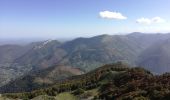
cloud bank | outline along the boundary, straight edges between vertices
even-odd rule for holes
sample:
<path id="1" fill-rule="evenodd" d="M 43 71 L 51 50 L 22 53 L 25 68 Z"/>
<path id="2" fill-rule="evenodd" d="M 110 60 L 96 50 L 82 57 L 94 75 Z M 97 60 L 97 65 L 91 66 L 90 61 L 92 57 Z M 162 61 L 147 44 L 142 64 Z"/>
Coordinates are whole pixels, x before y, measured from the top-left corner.
<path id="1" fill-rule="evenodd" d="M 105 11 L 101 11 L 99 14 L 101 18 L 108 19 L 113 19 L 120 20 L 127 19 L 127 17 L 123 16 L 121 13 L 117 12 Z"/>
<path id="2" fill-rule="evenodd" d="M 154 17 L 150 19 L 148 18 L 140 18 L 136 20 L 136 23 L 143 24 L 147 24 L 148 25 L 156 23 L 164 23 L 165 21 L 165 20 L 159 17 Z"/>

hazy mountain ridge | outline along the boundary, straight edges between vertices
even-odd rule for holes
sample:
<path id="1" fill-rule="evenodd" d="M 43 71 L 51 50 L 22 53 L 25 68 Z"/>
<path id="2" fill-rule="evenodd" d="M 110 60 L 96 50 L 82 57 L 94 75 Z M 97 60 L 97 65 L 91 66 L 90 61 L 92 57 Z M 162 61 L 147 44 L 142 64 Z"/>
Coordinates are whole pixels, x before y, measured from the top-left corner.
<path id="1" fill-rule="evenodd" d="M 11 78 L 14 79 L 17 77 L 23 76 L 26 73 L 33 72 L 37 70 L 42 70 L 47 69 L 50 67 L 55 66 L 56 68 L 60 65 L 65 66 L 70 66 L 73 68 L 77 68 L 83 71 L 87 72 L 100 66 L 109 63 L 113 63 L 119 61 L 135 66 L 136 65 L 143 65 L 146 69 L 150 69 L 159 73 L 160 69 L 160 73 L 167 71 L 170 71 L 168 59 L 169 59 L 169 48 L 165 48 L 170 45 L 167 41 L 166 47 L 162 47 L 170 37 L 170 34 L 152 34 L 134 33 L 126 35 L 102 35 L 89 38 L 79 38 L 67 42 L 61 43 L 56 40 L 49 40 L 41 42 L 36 42 L 25 46 L 24 49 L 20 49 L 21 46 L 16 45 L 14 50 L 8 51 L 13 53 L 9 53 L 12 60 L 10 60 L 11 63 L 5 65 L 5 66 L 1 64 L 1 73 L 7 73 L 0 75 L 0 78 L 3 85 L 9 82 Z M 156 54 L 160 54 L 162 58 L 158 57 L 160 61 L 156 61 L 151 59 L 151 65 L 147 56 L 151 56 L 156 49 Z M 6 48 L 0 48 L 0 54 L 5 55 L 6 50 L 2 50 Z M 163 48 L 164 51 L 159 51 L 160 48 Z M 5 59 L 2 55 L 0 58 Z M 9 74 L 8 73 L 14 73 L 14 75 Z M 159 70 L 154 70 L 158 68 Z M 1 47 L 5 46 L 0 46 Z M 14 59 L 13 57 L 14 54 Z"/>
<path id="2" fill-rule="evenodd" d="M 68 59 L 69 59 L 67 63 L 77 67 L 81 66 L 84 69 L 88 71 L 89 71 L 90 67 L 94 67 L 92 69 L 96 68 L 95 67 L 94 65 L 97 64 L 96 67 L 100 65 L 107 63 L 112 63 L 118 61 L 123 60 L 129 63 L 133 64 L 135 63 L 130 60 L 128 62 L 128 59 L 135 59 L 136 55 L 135 53 L 139 52 L 138 45 L 134 43 L 132 45 L 132 41 L 127 38 L 124 36 L 116 36 L 104 35 L 100 35 L 102 36 L 98 36 L 90 38 L 80 38 L 66 43 L 62 45 L 62 49 L 63 48 L 69 52 L 68 58 L 66 57 Z M 126 48 L 126 52 L 125 50 Z M 77 63 L 78 62 L 80 63 Z"/>
<path id="3" fill-rule="evenodd" d="M 50 63 L 47 64 L 42 62 L 48 62 L 45 60 L 47 60 L 52 63 L 56 63 L 58 58 L 59 60 L 64 56 L 58 54 L 61 54 L 62 50 L 58 49 L 57 49 L 60 44 L 61 43 L 56 40 L 48 40 L 43 42 L 42 42 L 37 45 L 34 46 L 31 50 L 20 57 L 16 59 L 15 60 L 14 62 L 20 65 L 22 65 L 26 66 L 32 64 L 30 65 L 34 68 L 32 69 L 40 69 L 37 67 L 41 66 L 43 68 L 41 69 L 46 68 L 53 65 L 50 65 Z M 49 60 L 49 58 L 52 56 L 56 58 L 53 58 Z"/>
<path id="4" fill-rule="evenodd" d="M 153 44 L 152 46 L 148 48 L 143 52 L 139 58 L 139 65 L 144 66 L 144 68 L 146 68 L 157 73 L 163 73 L 169 71 L 170 71 L 170 62 L 169 64 L 170 58 L 170 37 L 169 39 L 162 41 L 161 41 L 158 43 Z"/>

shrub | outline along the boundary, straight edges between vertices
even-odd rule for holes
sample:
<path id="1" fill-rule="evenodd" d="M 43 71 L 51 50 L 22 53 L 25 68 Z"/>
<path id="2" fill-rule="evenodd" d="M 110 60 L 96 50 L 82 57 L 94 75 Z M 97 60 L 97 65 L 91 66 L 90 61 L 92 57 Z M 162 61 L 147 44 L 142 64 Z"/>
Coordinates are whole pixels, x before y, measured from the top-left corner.
<path id="1" fill-rule="evenodd" d="M 79 95 L 84 93 L 85 92 L 84 89 L 80 88 L 79 88 L 72 93 L 75 95 Z"/>

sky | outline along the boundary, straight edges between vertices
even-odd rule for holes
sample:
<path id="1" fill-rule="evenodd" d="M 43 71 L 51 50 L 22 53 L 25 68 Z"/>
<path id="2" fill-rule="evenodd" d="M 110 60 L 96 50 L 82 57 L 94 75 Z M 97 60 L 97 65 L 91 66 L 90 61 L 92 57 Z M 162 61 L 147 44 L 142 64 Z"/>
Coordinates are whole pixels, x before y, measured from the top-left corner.
<path id="1" fill-rule="evenodd" d="M 132 32 L 159 33 L 166 33 L 170 32 L 170 15 L 169 11 L 170 7 L 170 0 L 0 0 L 0 37 L 3 38 L 57 38 L 82 37 L 93 36 L 103 34 L 124 34 Z"/>

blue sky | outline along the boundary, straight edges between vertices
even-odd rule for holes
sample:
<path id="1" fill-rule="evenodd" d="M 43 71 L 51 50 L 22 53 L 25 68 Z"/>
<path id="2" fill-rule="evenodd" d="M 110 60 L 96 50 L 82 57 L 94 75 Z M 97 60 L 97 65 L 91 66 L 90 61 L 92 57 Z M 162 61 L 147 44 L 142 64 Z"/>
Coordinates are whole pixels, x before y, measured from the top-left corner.
<path id="1" fill-rule="evenodd" d="M 88 36 L 92 36 L 102 34 L 121 34 L 133 32 L 151 32 L 155 33 L 159 32 L 163 33 L 170 32 L 170 15 L 169 11 L 170 7 L 170 0 L 0 0 L 0 37 L 11 38 L 20 38 L 43 37 L 48 38 L 77 37 L 81 36 L 85 37 Z"/>

